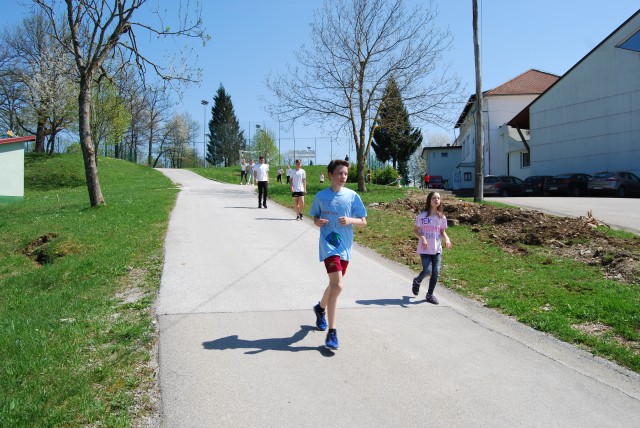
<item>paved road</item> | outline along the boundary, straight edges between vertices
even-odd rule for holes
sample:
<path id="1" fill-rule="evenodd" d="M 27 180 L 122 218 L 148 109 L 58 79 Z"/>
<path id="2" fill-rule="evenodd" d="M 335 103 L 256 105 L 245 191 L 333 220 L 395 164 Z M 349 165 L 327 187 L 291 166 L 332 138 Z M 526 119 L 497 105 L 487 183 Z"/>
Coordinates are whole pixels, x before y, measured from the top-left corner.
<path id="1" fill-rule="evenodd" d="M 405 267 L 390 262 L 361 247 L 355 247 L 340 304 L 338 328 L 342 348 L 334 353 L 323 348 L 324 334 L 315 330 L 312 308 L 327 283 L 325 271 L 317 256 L 318 229 L 308 220 L 294 221 L 293 211 L 271 202 L 267 210 L 257 208 L 257 197 L 251 187 L 215 183 L 183 170 L 162 171 L 182 187 L 169 224 L 163 276 L 156 306 L 160 329 L 159 355 L 163 427 L 214 427 L 429 426 L 480 427 L 484 426 L 597 427 L 640 427 L 640 376 L 494 313 L 443 288 L 436 289 L 441 305 L 433 306 L 410 295 L 412 272 Z"/>
<path id="2" fill-rule="evenodd" d="M 596 219 L 613 227 L 640 234 L 640 198 L 635 198 L 573 197 L 489 197 L 485 200 L 501 202 L 526 208 L 530 208 L 557 215 L 573 217 L 587 216 L 590 210 Z"/>

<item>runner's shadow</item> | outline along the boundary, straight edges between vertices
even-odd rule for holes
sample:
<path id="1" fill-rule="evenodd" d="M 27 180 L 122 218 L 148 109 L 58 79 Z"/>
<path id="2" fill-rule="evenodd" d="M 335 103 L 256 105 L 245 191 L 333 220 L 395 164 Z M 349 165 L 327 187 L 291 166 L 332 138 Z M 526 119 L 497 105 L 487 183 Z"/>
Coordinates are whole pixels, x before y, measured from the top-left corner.
<path id="1" fill-rule="evenodd" d="M 410 305 L 418 305 L 427 302 L 423 299 L 418 299 L 412 296 L 403 296 L 402 299 L 387 299 L 365 300 L 357 300 L 356 303 L 362 305 L 392 306 L 398 306 L 406 308 Z M 411 300 L 416 299 L 418 300 Z"/>
<path id="2" fill-rule="evenodd" d="M 251 355 L 267 351 L 286 351 L 290 352 L 311 351 L 318 351 L 325 356 L 333 356 L 335 353 L 323 346 L 314 347 L 306 346 L 291 346 L 305 338 L 310 331 L 314 331 L 315 327 L 301 325 L 299 331 L 287 338 L 274 338 L 251 340 L 247 340 L 239 339 L 238 335 L 229 336 L 206 342 L 203 342 L 203 348 L 209 350 L 249 349 L 251 349 L 244 354 Z"/>

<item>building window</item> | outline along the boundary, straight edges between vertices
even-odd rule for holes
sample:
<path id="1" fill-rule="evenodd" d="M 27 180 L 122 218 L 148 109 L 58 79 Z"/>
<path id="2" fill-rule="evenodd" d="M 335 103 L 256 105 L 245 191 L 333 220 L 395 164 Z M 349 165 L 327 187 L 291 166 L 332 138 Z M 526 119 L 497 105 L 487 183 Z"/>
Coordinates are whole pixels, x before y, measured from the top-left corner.
<path id="1" fill-rule="evenodd" d="M 523 168 L 530 167 L 530 153 L 528 152 L 522 152 L 521 155 L 521 167 Z"/>
<path id="2" fill-rule="evenodd" d="M 638 31 L 632 35 L 622 43 L 618 46 L 621 48 L 635 51 L 640 52 L 640 31 Z"/>
<path id="3" fill-rule="evenodd" d="M 465 172 L 464 175 L 464 181 L 471 181 L 472 175 L 470 172 Z"/>
<path id="4" fill-rule="evenodd" d="M 442 152 L 441 155 L 442 158 L 444 158 L 448 157 L 448 152 Z"/>

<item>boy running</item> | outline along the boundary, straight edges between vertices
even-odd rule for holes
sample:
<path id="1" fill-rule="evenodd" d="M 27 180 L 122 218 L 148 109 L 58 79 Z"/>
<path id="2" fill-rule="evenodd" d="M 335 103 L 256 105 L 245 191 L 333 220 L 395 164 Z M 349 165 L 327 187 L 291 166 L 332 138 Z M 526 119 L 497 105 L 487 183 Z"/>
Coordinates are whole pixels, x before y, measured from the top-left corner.
<path id="1" fill-rule="evenodd" d="M 306 193 L 306 172 L 301 167 L 301 160 L 295 160 L 295 170 L 292 171 L 291 176 L 290 187 L 294 201 L 296 213 L 296 220 L 303 220 L 304 196 Z"/>
<path id="2" fill-rule="evenodd" d="M 325 318 L 325 310 L 329 321 L 328 325 L 329 329 L 325 343 L 328 348 L 335 350 L 339 347 L 336 328 L 337 300 L 343 286 L 343 280 L 350 259 L 353 240 L 353 225 L 366 226 L 366 210 L 359 195 L 354 191 L 344 187 L 347 180 L 349 163 L 344 160 L 332 160 L 327 167 L 329 179 L 331 186 L 317 193 L 315 197 L 309 214 L 314 217 L 314 224 L 320 228 L 319 250 L 320 260 L 324 262 L 329 279 L 329 284 L 325 290 L 320 302 L 313 307 L 316 317 L 316 325 L 319 330 L 323 331 L 327 329 L 327 322 Z"/>

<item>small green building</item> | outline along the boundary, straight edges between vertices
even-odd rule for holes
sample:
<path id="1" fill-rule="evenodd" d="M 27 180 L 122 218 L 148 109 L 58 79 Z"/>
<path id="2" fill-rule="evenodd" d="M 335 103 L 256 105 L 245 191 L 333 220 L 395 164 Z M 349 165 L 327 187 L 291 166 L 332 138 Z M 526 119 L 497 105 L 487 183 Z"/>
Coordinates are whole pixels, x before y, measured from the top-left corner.
<path id="1" fill-rule="evenodd" d="M 0 203 L 20 201 L 24 198 L 24 159 L 25 143 L 29 141 L 35 141 L 35 136 L 28 136 L 26 137 L 17 137 L 0 139 Z"/>

